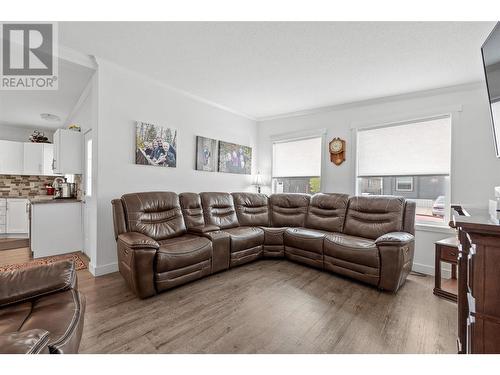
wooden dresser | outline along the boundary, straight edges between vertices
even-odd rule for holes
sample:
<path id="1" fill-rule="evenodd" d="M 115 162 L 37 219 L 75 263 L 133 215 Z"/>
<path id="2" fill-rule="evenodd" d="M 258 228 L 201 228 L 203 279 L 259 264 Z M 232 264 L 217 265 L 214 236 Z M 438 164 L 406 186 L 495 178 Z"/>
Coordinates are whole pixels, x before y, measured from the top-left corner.
<path id="1" fill-rule="evenodd" d="M 500 226 L 497 221 L 490 219 L 487 211 L 481 212 L 470 211 L 470 216 L 454 216 L 450 225 L 458 229 L 459 233 L 458 274 L 458 336 L 457 341 L 458 353 L 500 353 Z"/>

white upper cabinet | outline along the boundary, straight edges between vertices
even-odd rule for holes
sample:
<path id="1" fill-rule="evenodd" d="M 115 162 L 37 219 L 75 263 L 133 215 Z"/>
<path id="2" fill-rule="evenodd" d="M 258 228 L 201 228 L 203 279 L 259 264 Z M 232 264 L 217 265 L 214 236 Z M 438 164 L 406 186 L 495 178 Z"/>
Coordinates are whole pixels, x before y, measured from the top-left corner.
<path id="1" fill-rule="evenodd" d="M 24 143 L 24 175 L 55 175 L 52 168 L 53 156 L 53 144 L 43 143 Z"/>
<path id="2" fill-rule="evenodd" d="M 0 140 L 0 174 L 11 174 L 16 175 L 23 174 L 24 166 L 24 144 L 20 142 L 9 141 L 5 140 Z"/>
<path id="3" fill-rule="evenodd" d="M 24 161 L 23 174 L 28 175 L 43 175 L 43 143 L 24 143 Z"/>
<path id="4" fill-rule="evenodd" d="M 65 129 L 58 129 L 54 135 L 54 173 L 63 174 L 83 174 L 82 155 L 83 142 L 81 133 Z"/>

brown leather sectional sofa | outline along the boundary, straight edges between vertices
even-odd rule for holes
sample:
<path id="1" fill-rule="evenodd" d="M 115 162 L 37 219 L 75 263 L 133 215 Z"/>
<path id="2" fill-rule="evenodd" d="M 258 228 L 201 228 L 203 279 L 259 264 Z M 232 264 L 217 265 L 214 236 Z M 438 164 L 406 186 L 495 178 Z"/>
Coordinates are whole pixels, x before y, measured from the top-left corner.
<path id="1" fill-rule="evenodd" d="M 14 354 L 61 353 L 78 353 L 84 322 L 85 300 L 77 290 L 77 279 L 75 267 L 73 261 L 61 261 L 56 263 L 8 272 L 0 272 L 0 353 Z"/>
<path id="2" fill-rule="evenodd" d="M 414 231 L 415 203 L 396 196 L 350 196 L 343 194 L 274 194 L 269 197 L 263 194 L 206 192 L 202 193 L 145 192 L 128 194 L 112 201 L 120 272 L 136 295 L 143 298 L 226 269 L 262 258 L 284 258 L 313 267 L 350 277 L 388 291 L 397 291 L 403 284 L 412 267 L 414 248 Z"/>

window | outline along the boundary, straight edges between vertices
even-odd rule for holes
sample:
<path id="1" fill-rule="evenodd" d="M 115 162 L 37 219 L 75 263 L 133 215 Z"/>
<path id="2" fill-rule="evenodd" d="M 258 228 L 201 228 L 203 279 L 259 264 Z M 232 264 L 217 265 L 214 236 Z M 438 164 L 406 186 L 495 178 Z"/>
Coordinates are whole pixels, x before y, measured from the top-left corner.
<path id="1" fill-rule="evenodd" d="M 320 191 L 321 173 L 322 137 L 316 137 L 303 139 L 274 142 L 273 145 L 272 176 L 272 189 L 274 193 L 315 193 Z"/>
<path id="2" fill-rule="evenodd" d="M 449 218 L 449 183 L 451 155 L 451 116 L 442 116 L 440 117 L 361 130 L 357 131 L 357 193 L 366 195 L 377 194 L 402 196 L 416 202 L 417 223 L 432 224 L 446 224 Z"/>
<path id="3" fill-rule="evenodd" d="M 412 192 L 413 190 L 413 177 L 397 177 L 396 180 L 396 186 L 395 191 Z"/>

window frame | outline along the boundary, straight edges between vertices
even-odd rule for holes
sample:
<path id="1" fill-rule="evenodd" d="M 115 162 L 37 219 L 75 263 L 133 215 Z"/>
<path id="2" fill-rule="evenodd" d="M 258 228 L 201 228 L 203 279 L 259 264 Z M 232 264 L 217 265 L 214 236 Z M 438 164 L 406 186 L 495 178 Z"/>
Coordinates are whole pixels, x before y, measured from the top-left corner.
<path id="1" fill-rule="evenodd" d="M 396 176 L 395 181 L 395 191 L 406 192 L 413 192 L 414 190 L 414 176 Z M 407 189 L 399 187 L 399 185 L 398 184 L 402 182 L 405 183 L 409 183 L 407 182 L 400 181 L 405 179 L 409 179 L 410 186 L 411 187 Z"/>
<path id="2" fill-rule="evenodd" d="M 325 174 L 325 170 L 326 164 L 324 160 L 326 151 L 326 129 L 316 129 L 318 130 L 296 132 L 273 135 L 270 137 L 271 143 L 270 147 L 271 149 L 271 193 L 275 193 L 274 188 L 274 179 L 279 179 L 292 178 L 298 176 L 282 176 L 276 177 L 273 175 L 275 155 L 274 145 L 278 143 L 283 143 L 317 138 L 321 138 L 320 163 L 320 176 L 303 176 L 311 178 L 319 177 L 320 183 L 319 192 L 323 192 L 323 177 Z"/>
<path id="3" fill-rule="evenodd" d="M 409 115 L 400 115 L 378 122 L 352 122 L 350 127 L 351 131 L 352 146 L 350 155 L 355 164 L 352 181 L 354 190 L 356 195 L 360 195 L 358 180 L 358 131 L 403 125 L 412 123 L 421 122 L 444 117 L 449 117 L 450 121 L 450 132 L 451 152 L 453 152 L 453 147 L 454 125 L 462 111 L 462 105 L 458 105 L 434 110 L 428 112 Z M 453 158 L 450 154 L 450 173 L 446 175 L 445 192 L 445 215 L 442 222 L 438 223 L 430 223 L 418 221 L 418 218 L 415 219 L 415 227 L 418 229 L 444 232 L 449 233 L 449 222 L 451 218 L 451 210 L 452 192 L 451 185 L 453 166 Z"/>

